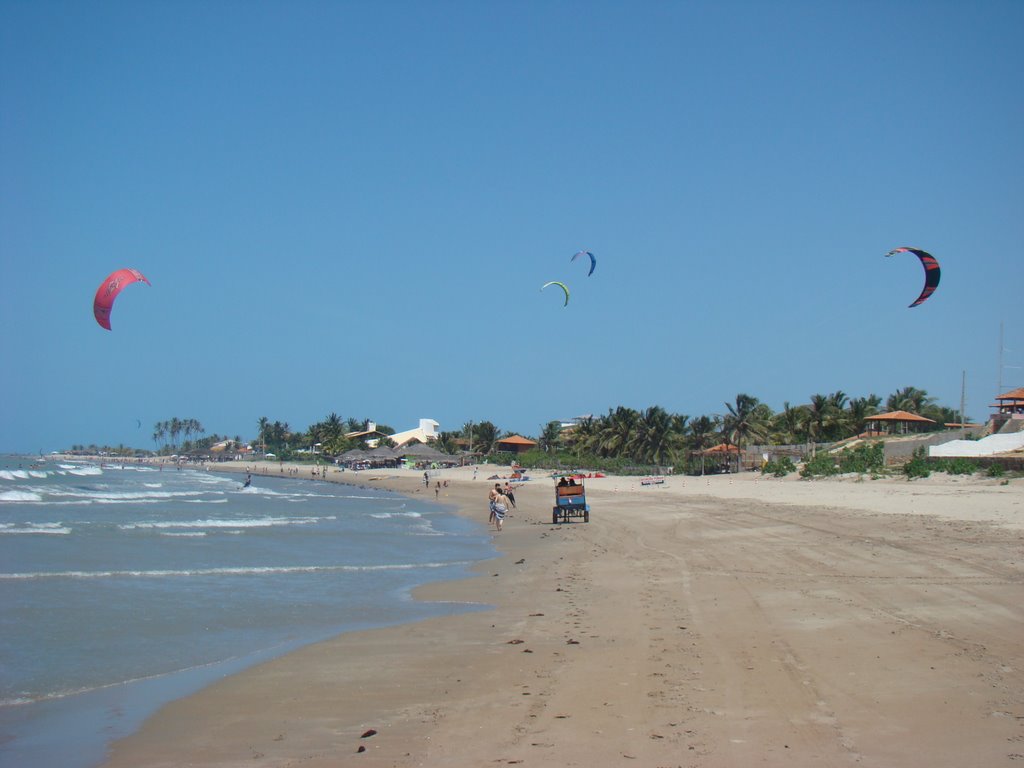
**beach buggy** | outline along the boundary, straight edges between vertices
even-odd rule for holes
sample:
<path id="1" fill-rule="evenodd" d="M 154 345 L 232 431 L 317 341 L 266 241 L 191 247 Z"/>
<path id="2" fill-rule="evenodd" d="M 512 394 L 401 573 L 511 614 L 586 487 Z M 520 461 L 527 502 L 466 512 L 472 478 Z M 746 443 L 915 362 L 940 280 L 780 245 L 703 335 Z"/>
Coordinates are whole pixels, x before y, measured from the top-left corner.
<path id="1" fill-rule="evenodd" d="M 582 518 L 584 522 L 589 522 L 589 505 L 587 504 L 585 490 L 582 477 L 572 476 L 561 476 L 556 480 L 555 493 L 555 502 L 552 513 L 552 523 L 556 524 L 574 519 Z"/>

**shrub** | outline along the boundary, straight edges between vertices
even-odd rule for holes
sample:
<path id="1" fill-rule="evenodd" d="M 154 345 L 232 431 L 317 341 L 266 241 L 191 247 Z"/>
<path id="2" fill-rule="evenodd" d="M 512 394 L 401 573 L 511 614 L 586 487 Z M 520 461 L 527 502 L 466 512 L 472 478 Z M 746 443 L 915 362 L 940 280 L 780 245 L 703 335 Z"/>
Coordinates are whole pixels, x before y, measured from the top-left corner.
<path id="1" fill-rule="evenodd" d="M 842 452 L 839 457 L 840 471 L 845 473 L 852 472 L 861 474 L 878 472 L 884 468 L 884 445 L 880 442 L 869 444 L 862 444 Z"/>
<path id="2" fill-rule="evenodd" d="M 977 463 L 965 458 L 959 457 L 949 459 L 943 462 L 942 470 L 951 475 L 966 475 L 973 474 L 979 470 Z"/>
<path id="3" fill-rule="evenodd" d="M 803 467 L 800 471 L 801 477 L 808 478 L 829 476 L 837 474 L 841 471 L 836 463 L 835 458 L 830 454 L 823 452 L 816 455 L 805 462 Z"/>
<path id="4" fill-rule="evenodd" d="M 776 478 L 780 478 L 792 472 L 796 471 L 796 467 L 789 457 L 784 456 L 776 460 L 769 461 L 765 463 L 761 470 L 763 474 L 770 474 Z"/>
<path id="5" fill-rule="evenodd" d="M 912 459 L 903 466 L 902 470 L 908 479 L 923 478 L 930 476 L 931 471 L 928 464 L 926 448 L 922 446 L 914 451 Z"/>
<path id="6" fill-rule="evenodd" d="M 1001 477 L 1005 474 L 1005 470 L 1001 464 L 994 463 L 988 466 L 986 473 L 988 477 Z"/>

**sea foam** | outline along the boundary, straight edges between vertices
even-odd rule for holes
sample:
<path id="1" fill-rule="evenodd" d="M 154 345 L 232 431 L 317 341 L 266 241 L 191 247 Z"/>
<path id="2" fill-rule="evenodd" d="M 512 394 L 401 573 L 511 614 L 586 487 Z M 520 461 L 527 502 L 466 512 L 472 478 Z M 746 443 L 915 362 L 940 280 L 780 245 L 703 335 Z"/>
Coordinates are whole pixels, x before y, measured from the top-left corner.
<path id="1" fill-rule="evenodd" d="M 32 491 L 14 490 L 0 492 L 0 502 L 42 502 L 42 496 L 38 493 Z"/>

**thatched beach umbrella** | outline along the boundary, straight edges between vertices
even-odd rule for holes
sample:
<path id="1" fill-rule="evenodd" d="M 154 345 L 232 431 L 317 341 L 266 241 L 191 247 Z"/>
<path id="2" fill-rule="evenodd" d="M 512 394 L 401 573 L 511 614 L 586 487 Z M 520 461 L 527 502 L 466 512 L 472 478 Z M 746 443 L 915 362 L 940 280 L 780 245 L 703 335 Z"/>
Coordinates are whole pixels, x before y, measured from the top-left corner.
<path id="1" fill-rule="evenodd" d="M 439 462 L 458 463 L 458 459 L 448 454 L 442 452 L 428 445 L 418 442 L 414 442 L 402 447 L 395 449 L 395 455 L 402 458 L 412 458 L 416 460 L 430 462 Z"/>
<path id="2" fill-rule="evenodd" d="M 338 462 L 348 464 L 366 460 L 368 455 L 368 452 L 362 449 L 354 448 L 342 453 L 338 458 Z"/>
<path id="3" fill-rule="evenodd" d="M 394 450 L 385 446 L 378 446 L 367 453 L 365 460 L 375 464 L 383 464 L 395 461 L 397 457 Z"/>

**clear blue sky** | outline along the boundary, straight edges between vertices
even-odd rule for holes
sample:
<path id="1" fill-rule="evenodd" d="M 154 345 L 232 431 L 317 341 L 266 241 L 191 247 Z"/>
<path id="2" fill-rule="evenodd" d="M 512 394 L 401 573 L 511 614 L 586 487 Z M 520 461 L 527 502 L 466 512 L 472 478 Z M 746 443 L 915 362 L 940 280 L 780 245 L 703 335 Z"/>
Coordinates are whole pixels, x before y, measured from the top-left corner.
<path id="1" fill-rule="evenodd" d="M 180 2 L 0 2 L 0 256 L 2 260 L 0 450 L 34 452 L 90 442 L 151 447 L 152 424 L 174 416 L 199 419 L 209 432 L 252 438 L 261 415 L 303 429 L 331 412 L 408 429 L 427 416 L 447 430 L 487 418 L 501 429 L 536 435 L 548 420 L 654 405 L 691 416 L 718 413 L 742 391 L 778 408 L 838 389 L 856 397 L 915 385 L 957 408 L 965 370 L 969 417 L 984 418 L 998 384 L 1000 322 L 1005 323 L 1004 389 L 1023 383 L 1024 334 L 1024 3 L 1018 2 Z M 122 292 L 107 333 L 91 319 L 92 294 L 107 273 L 130 265 L 152 280 Z M 924 284 L 916 258 L 883 256 L 904 244 L 932 251 L 942 264 L 942 285 L 925 305 L 907 309 Z M 598 255 L 595 275 L 569 257 L 582 248 Z M 563 280 L 573 292 L 567 308 L 555 289 L 539 290 L 547 280 Z"/>

